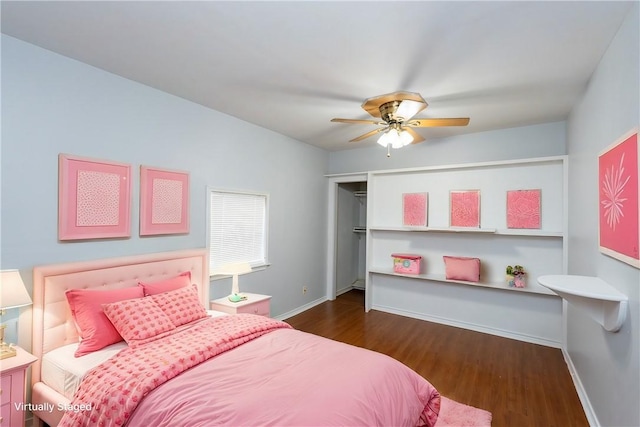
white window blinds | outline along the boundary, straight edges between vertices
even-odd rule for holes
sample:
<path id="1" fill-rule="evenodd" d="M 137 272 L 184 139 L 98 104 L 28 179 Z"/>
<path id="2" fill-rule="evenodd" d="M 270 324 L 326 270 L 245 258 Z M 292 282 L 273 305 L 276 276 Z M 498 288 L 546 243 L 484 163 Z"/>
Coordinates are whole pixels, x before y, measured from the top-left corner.
<path id="1" fill-rule="evenodd" d="M 220 267 L 228 263 L 249 262 L 253 268 L 267 265 L 267 226 L 268 196 L 264 194 L 210 190 L 210 234 L 209 239 L 210 271 L 212 275 Z"/>

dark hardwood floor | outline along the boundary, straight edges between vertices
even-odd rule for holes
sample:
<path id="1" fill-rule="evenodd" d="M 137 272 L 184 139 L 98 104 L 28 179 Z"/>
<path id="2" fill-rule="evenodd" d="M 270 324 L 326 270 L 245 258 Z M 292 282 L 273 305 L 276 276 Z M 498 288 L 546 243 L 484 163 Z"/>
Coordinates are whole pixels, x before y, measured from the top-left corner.
<path id="1" fill-rule="evenodd" d="M 425 378 L 443 395 L 459 402 L 487 410 L 493 413 L 492 427 L 552 427 L 589 426 L 561 351 L 556 349 L 377 311 L 364 312 L 364 292 L 354 290 L 286 320 L 295 328 L 336 340 L 384 353 L 406 364 Z"/>

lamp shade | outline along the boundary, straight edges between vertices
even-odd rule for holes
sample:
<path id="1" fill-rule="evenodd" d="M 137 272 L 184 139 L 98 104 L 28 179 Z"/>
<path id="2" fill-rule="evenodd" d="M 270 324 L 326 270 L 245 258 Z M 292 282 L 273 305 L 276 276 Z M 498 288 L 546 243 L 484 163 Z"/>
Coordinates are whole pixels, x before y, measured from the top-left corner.
<path id="1" fill-rule="evenodd" d="M 9 309 L 29 305 L 33 303 L 26 289 L 18 270 L 2 270 L 0 278 L 0 309 Z"/>
<path id="2" fill-rule="evenodd" d="M 233 277 L 232 286 L 232 294 L 239 294 L 238 275 L 248 273 L 252 271 L 251 265 L 247 262 L 239 262 L 237 263 L 232 263 L 224 265 L 215 270 L 213 274 L 226 275 L 230 275 Z"/>

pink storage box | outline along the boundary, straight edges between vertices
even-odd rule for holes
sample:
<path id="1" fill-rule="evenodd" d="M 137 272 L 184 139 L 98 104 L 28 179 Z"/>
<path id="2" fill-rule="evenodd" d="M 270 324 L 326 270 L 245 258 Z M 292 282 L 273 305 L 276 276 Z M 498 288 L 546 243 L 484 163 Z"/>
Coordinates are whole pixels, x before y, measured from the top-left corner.
<path id="1" fill-rule="evenodd" d="M 420 274 L 420 271 L 422 256 L 413 254 L 392 254 L 394 266 L 394 272 L 404 274 Z"/>

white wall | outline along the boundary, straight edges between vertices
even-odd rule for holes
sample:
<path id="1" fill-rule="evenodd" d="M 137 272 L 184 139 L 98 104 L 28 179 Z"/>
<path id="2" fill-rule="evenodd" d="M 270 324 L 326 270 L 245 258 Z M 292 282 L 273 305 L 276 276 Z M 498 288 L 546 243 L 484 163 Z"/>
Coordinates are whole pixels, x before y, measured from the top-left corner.
<path id="1" fill-rule="evenodd" d="M 640 58 L 639 6 L 636 2 L 592 77 L 585 95 L 573 111 L 567 123 L 567 141 L 569 161 L 569 274 L 598 276 L 628 296 L 630 308 L 626 322 L 618 333 L 610 333 L 569 305 L 567 315 L 567 351 L 597 419 L 597 423 L 604 426 L 640 426 L 640 306 L 640 270 L 598 252 L 598 153 L 640 122 L 639 94 Z"/>
<path id="2" fill-rule="evenodd" d="M 278 316 L 325 297 L 324 267 L 326 224 L 326 192 L 327 152 L 201 106 L 9 37 L 2 34 L 2 98 L 1 269 L 19 268 L 30 290 L 32 281 L 31 270 L 36 265 L 102 258 L 206 246 L 206 186 L 270 193 L 270 269 L 241 277 L 242 290 L 273 295 L 271 312 Z M 64 153 L 129 163 L 133 165 L 132 225 L 130 238 L 61 243 L 57 239 L 58 153 Z M 138 237 L 139 168 L 141 164 L 191 172 L 191 230 L 189 235 Z M 212 281 L 211 297 L 221 296 L 230 292 L 230 280 Z M 309 288 L 305 296 L 301 291 L 303 284 Z"/>

